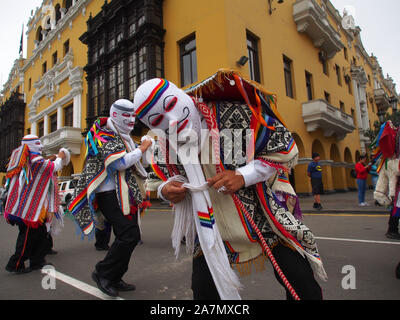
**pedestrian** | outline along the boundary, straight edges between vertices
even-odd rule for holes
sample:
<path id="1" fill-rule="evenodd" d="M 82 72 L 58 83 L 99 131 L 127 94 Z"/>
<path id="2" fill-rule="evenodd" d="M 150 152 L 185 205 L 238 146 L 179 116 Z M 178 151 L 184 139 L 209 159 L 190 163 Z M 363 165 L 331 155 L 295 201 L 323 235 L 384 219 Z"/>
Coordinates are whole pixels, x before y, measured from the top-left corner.
<path id="1" fill-rule="evenodd" d="M 319 161 L 320 161 L 320 155 L 317 153 L 313 153 L 312 156 L 313 161 L 309 163 L 307 171 L 307 173 L 311 180 L 312 192 L 312 193 L 314 197 L 314 201 L 313 208 L 320 210 L 322 209 L 321 200 L 321 196 L 324 192 L 322 177 L 322 167 Z"/>
<path id="2" fill-rule="evenodd" d="M 372 164 L 367 164 L 367 156 L 365 155 L 361 155 L 359 160 L 356 164 L 355 166 L 355 170 L 357 174 L 357 178 L 358 196 L 359 206 L 368 206 L 368 203 L 365 202 L 365 195 L 367 188 L 367 182 L 368 174 L 371 169 Z"/>
<path id="3" fill-rule="evenodd" d="M 197 300 L 240 299 L 239 289 L 240 281 L 230 264 L 235 264 L 242 275 L 251 271 L 251 266 L 263 261 L 265 250 L 274 264 L 276 278 L 286 290 L 287 299 L 322 299 L 322 291 L 314 276 L 311 263 L 322 280 L 326 277 L 313 234 L 302 222 L 293 217 L 293 212 L 298 199 L 291 185 L 279 177 L 295 165 L 298 150 L 293 138 L 282 122 L 282 118 L 270 107 L 275 98 L 233 72 L 220 71 L 213 78 L 202 82 L 199 89 L 204 103 L 187 94 L 172 83 L 164 79 L 153 79 L 146 82 L 136 91 L 134 101 L 137 118 L 156 133 L 160 140 L 163 135 L 167 171 L 162 171 L 156 162 L 152 165 L 154 172 L 164 181 L 158 188 L 158 196 L 175 204 L 175 222 L 172 234 L 172 243 L 177 255 L 184 236 L 187 252 L 193 255 L 192 282 L 193 297 Z M 247 130 L 256 128 L 257 133 L 256 148 L 248 163 L 239 160 L 248 150 L 245 143 L 236 151 L 234 161 L 230 161 L 233 149 L 220 143 L 228 144 L 225 134 L 229 132 L 241 132 L 245 138 Z M 204 142 L 202 129 L 207 130 L 214 139 L 210 149 L 208 141 Z M 258 112 L 253 113 L 251 103 L 247 104 L 247 96 L 258 101 Z M 201 162 L 200 150 L 207 154 L 206 161 Z M 179 144 L 178 151 L 173 143 L 175 134 Z M 220 160 L 210 163 L 209 156 Z M 224 137 L 218 133 L 224 131 Z M 173 157 L 175 150 L 177 158 Z"/>
<path id="4" fill-rule="evenodd" d="M 376 187 L 376 186 L 379 176 L 378 171 L 377 173 L 377 168 L 376 164 L 372 164 L 371 166 L 371 170 L 369 172 L 371 176 L 372 187 L 374 191 Z"/>
<path id="5" fill-rule="evenodd" d="M 140 240 L 140 212 L 143 208 L 144 190 L 143 186 L 147 173 L 140 162 L 142 155 L 152 144 L 151 140 L 147 139 L 137 148 L 130 135 L 135 123 L 135 116 L 132 102 L 122 99 L 113 103 L 110 109 L 110 116 L 97 119 L 87 135 L 86 141 L 88 149 L 84 166 L 80 179 L 78 180 L 76 197 L 70 204 L 68 210 L 74 217 L 84 235 L 91 236 L 95 234 L 95 215 L 101 213 L 111 225 L 115 236 L 115 240 L 108 251 L 104 259 L 97 263 L 92 274 L 92 278 L 102 292 L 110 296 L 117 297 L 120 291 L 132 291 L 136 289 L 135 285 L 127 283 L 121 279 L 127 271 L 131 256 L 134 249 Z"/>
<path id="6" fill-rule="evenodd" d="M 47 264 L 45 257 L 49 250 L 49 242 L 47 236 L 47 224 L 52 223 L 60 219 L 60 209 L 57 188 L 57 180 L 56 173 L 69 163 L 70 155 L 68 150 L 61 149 L 54 161 L 46 160 L 42 157 L 42 145 L 40 139 L 32 134 L 22 138 L 22 145 L 13 152 L 7 169 L 8 189 L 8 195 L 5 210 L 5 217 L 11 225 L 18 224 L 19 230 L 15 252 L 10 258 L 5 269 L 10 272 L 25 273 L 35 270 L 40 269 Z M 30 266 L 26 269 L 25 264 L 26 259 L 30 261 Z"/>

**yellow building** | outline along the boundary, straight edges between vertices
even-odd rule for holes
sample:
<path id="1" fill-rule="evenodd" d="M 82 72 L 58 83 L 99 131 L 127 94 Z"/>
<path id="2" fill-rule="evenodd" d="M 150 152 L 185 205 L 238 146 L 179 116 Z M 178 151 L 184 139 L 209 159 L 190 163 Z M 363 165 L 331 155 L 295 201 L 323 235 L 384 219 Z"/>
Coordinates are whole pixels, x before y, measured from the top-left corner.
<path id="1" fill-rule="evenodd" d="M 163 77 L 185 88 L 212 75 L 220 68 L 237 69 L 246 77 L 259 82 L 268 90 L 277 94 L 279 110 L 293 133 L 300 152 L 300 161 L 291 178 L 298 193 L 308 193 L 312 190 L 305 171 L 313 152 L 321 153 L 325 189 L 329 191 L 343 191 L 355 188 L 355 180 L 350 177 L 349 171 L 361 153 L 367 152 L 369 141 L 366 132 L 378 120 L 378 116 L 388 111 L 397 95 L 391 78 L 383 76 L 377 59 L 366 52 L 362 44 L 359 28 L 351 24 L 351 17 L 342 17 L 328 0 L 287 0 L 283 2 L 259 0 L 244 1 L 240 0 L 164 0 L 92 1 L 88 0 L 52 1 L 46 0 L 28 22 L 28 58 L 18 60 L 3 91 L 5 98 L 18 88 L 25 95 L 25 132 L 39 135 L 42 139 L 47 153 L 54 153 L 62 146 L 66 146 L 73 152 L 72 163 L 61 175 L 68 176 L 81 173 L 85 151 L 81 135 L 98 115 L 107 115 L 109 105 L 117 98 L 133 99 L 136 88 L 151 77 Z"/>

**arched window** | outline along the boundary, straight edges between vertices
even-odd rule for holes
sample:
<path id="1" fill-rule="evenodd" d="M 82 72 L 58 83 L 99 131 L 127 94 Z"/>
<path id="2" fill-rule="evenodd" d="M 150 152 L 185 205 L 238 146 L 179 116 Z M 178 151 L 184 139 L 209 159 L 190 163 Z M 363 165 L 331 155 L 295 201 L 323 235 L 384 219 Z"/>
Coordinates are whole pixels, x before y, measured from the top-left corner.
<path id="1" fill-rule="evenodd" d="M 55 18 L 57 24 L 58 22 L 61 18 L 61 8 L 60 4 L 57 4 L 55 7 Z"/>
<path id="2" fill-rule="evenodd" d="M 64 0 L 63 2 L 64 6 L 63 7 L 68 11 L 69 9 L 72 5 L 72 0 Z"/>
<path id="3" fill-rule="evenodd" d="M 40 25 L 36 33 L 36 39 L 39 43 L 40 42 L 43 40 L 42 28 Z"/>

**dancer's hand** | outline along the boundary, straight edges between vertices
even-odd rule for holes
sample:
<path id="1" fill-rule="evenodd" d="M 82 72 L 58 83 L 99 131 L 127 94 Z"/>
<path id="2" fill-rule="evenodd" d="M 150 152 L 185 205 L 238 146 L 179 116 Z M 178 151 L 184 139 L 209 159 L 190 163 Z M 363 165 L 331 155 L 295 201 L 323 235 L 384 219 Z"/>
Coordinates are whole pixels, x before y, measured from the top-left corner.
<path id="1" fill-rule="evenodd" d="M 53 156 L 49 156 L 47 159 L 47 160 L 54 161 L 56 160 L 57 156 L 58 155 L 51 155 Z"/>
<path id="2" fill-rule="evenodd" d="M 144 140 L 139 148 L 142 152 L 143 153 L 145 153 L 148 149 L 149 148 L 152 146 L 152 141 L 149 139 L 145 140 Z"/>
<path id="3" fill-rule="evenodd" d="M 62 151 L 61 150 L 58 154 L 58 158 L 64 159 L 66 157 L 64 152 Z"/>
<path id="4" fill-rule="evenodd" d="M 236 192 L 240 189 L 245 186 L 245 181 L 243 176 L 238 172 L 231 170 L 227 170 L 218 174 L 212 178 L 207 180 L 209 186 L 215 188 L 213 189 L 219 190 L 225 194 L 232 194 Z"/>
<path id="5" fill-rule="evenodd" d="M 170 201 L 175 204 L 178 203 L 182 202 L 185 198 L 187 193 L 187 189 L 183 187 L 182 188 L 183 183 L 175 181 L 171 181 L 163 187 L 162 191 L 161 191 L 164 198 Z"/>

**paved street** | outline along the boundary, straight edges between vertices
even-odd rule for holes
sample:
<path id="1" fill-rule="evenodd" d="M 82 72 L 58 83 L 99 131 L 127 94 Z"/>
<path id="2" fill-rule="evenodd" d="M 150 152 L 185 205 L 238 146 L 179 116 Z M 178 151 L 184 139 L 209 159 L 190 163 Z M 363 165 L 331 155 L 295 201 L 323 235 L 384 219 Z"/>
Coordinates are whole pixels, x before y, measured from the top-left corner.
<path id="1" fill-rule="evenodd" d="M 328 283 L 320 282 L 324 292 L 324 298 L 328 300 L 354 300 L 359 299 L 396 300 L 400 298 L 400 280 L 395 279 L 394 270 L 400 259 L 400 241 L 385 238 L 388 215 L 379 213 L 372 205 L 368 211 L 353 213 L 349 204 L 351 199 L 356 197 L 356 193 L 324 195 L 325 202 L 336 202 L 343 212 L 330 213 L 326 210 L 320 214 L 308 209 L 303 220 L 313 231 L 318 238 L 319 247 L 329 278 Z M 55 265 L 57 272 L 56 290 L 43 290 L 42 285 L 43 274 L 37 271 L 24 275 L 10 274 L 3 269 L 9 257 L 13 253 L 18 228 L 9 226 L 1 216 L 0 223 L 1 244 L 0 249 L 0 299 L 98 300 L 107 298 L 99 292 L 91 278 L 91 273 L 96 262 L 102 258 L 105 254 L 94 249 L 94 242 L 83 241 L 77 236 L 74 223 L 67 218 L 62 234 L 55 238 L 55 248 L 59 253 L 54 256 L 48 256 L 48 261 Z M 120 298 L 130 300 L 192 300 L 192 293 L 190 289 L 191 267 L 191 259 L 182 251 L 182 257 L 176 262 L 173 254 L 170 238 L 173 220 L 171 212 L 168 207 L 157 204 L 142 219 L 143 243 L 136 248 L 125 281 L 136 283 L 137 291 L 128 293 L 121 293 Z M 285 300 L 284 290 L 276 281 L 270 264 L 266 264 L 265 272 L 254 272 L 250 275 L 241 279 L 245 287 L 241 296 L 246 300 Z M 343 277 L 342 268 L 347 265 L 354 266 L 356 273 L 356 289 L 344 290 L 341 285 Z M 348 199 L 349 212 L 339 205 L 344 198 Z M 306 208 L 310 198 L 303 198 L 302 205 Z"/>

